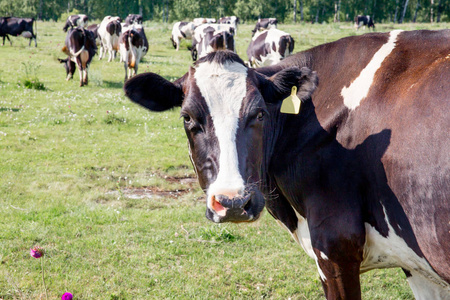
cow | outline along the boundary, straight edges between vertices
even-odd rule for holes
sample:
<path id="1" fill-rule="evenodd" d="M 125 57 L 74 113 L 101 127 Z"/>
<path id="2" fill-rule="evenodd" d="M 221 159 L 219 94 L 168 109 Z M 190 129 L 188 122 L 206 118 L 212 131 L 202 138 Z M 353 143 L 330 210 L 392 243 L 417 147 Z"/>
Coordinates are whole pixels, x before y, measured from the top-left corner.
<path id="1" fill-rule="evenodd" d="M 369 15 L 365 16 L 357 15 L 354 20 L 355 22 L 355 27 L 358 31 L 359 29 L 359 28 L 363 26 L 367 26 L 370 30 L 371 26 L 375 31 L 375 26 L 373 20 Z"/>
<path id="2" fill-rule="evenodd" d="M 120 37 L 119 44 L 121 60 L 124 62 L 125 74 L 125 81 L 133 76 L 137 74 L 138 69 L 138 65 L 143 56 L 145 56 L 148 50 L 149 45 L 143 27 L 140 25 L 132 25 L 127 27 L 127 29 L 123 31 Z"/>
<path id="3" fill-rule="evenodd" d="M 88 23 L 88 16 L 84 14 L 79 14 L 77 15 L 72 15 L 68 17 L 65 24 L 63 28 L 63 31 L 66 32 L 70 28 L 68 27 L 72 28 L 80 26 L 86 28 Z"/>
<path id="4" fill-rule="evenodd" d="M 119 37 L 121 33 L 122 26 L 121 25 L 121 21 L 120 17 L 106 16 L 102 21 L 98 29 L 98 34 L 100 37 L 101 42 L 101 46 L 99 56 L 99 61 L 106 55 L 106 51 L 108 51 L 109 55 L 108 63 L 115 59 L 116 52 L 119 50 Z"/>
<path id="5" fill-rule="evenodd" d="M 187 39 L 192 40 L 192 37 L 194 33 L 195 27 L 196 27 L 193 22 L 176 22 L 173 26 L 171 38 L 170 39 L 174 48 L 175 48 L 177 52 L 179 50 L 180 42 L 181 39 Z"/>
<path id="6" fill-rule="evenodd" d="M 252 36 L 254 36 L 256 32 L 270 29 L 271 28 L 277 28 L 277 26 L 278 22 L 276 18 L 262 18 L 264 19 L 259 18 L 256 24 L 254 29 L 252 31 Z"/>
<path id="7" fill-rule="evenodd" d="M 143 20 L 143 19 L 142 15 L 138 14 L 130 14 L 126 17 L 125 22 L 127 25 L 136 24 L 142 24 Z"/>
<path id="8" fill-rule="evenodd" d="M 204 24 L 211 24 L 216 23 L 216 19 L 214 18 L 194 18 L 192 22 L 193 22 L 195 26 L 198 26 Z"/>
<path id="9" fill-rule="evenodd" d="M 97 24 L 88 25 L 86 29 L 92 32 L 97 46 L 101 45 L 101 41 L 99 35 L 98 36 L 98 31 L 99 25 Z"/>
<path id="10" fill-rule="evenodd" d="M 227 24 L 204 24 L 195 28 L 194 33 L 192 40 L 191 56 L 194 61 L 207 55 L 208 53 L 222 49 L 222 50 L 227 49 L 235 52 L 234 35 L 234 26 Z"/>
<path id="11" fill-rule="evenodd" d="M 248 62 L 249 66 L 254 67 L 270 66 L 278 63 L 293 52 L 295 40 L 287 33 L 277 29 L 272 28 L 264 31 L 257 31 L 250 42 L 247 50 Z"/>
<path id="12" fill-rule="evenodd" d="M 235 35 L 237 35 L 237 29 L 239 21 L 239 18 L 235 16 L 227 16 L 219 19 L 217 23 L 220 24 L 229 24 L 233 26 L 234 27 Z"/>
<path id="13" fill-rule="evenodd" d="M 80 77 L 80 86 L 88 85 L 88 68 L 97 50 L 94 34 L 92 32 L 81 27 L 69 29 L 66 37 L 65 44 L 62 51 L 69 56 L 65 59 L 58 59 L 65 67 L 67 76 L 66 80 L 72 79 L 77 66 L 78 66 Z"/>
<path id="14" fill-rule="evenodd" d="M 3 41 L 2 46 L 4 46 L 6 37 L 12 47 L 12 41 L 10 40 L 9 35 L 14 36 L 18 36 L 20 35 L 26 38 L 29 38 L 29 47 L 31 44 L 32 39 L 34 39 L 35 47 L 37 47 L 36 35 L 33 31 L 33 23 L 35 23 L 35 18 L 28 18 L 6 17 L 0 17 L 0 37 L 3 37 Z"/>
<path id="15" fill-rule="evenodd" d="M 201 187 L 206 192 L 206 217 L 213 222 L 250 222 L 258 220 L 265 205 L 270 214 L 291 233 L 293 237 L 315 261 L 327 299 L 361 299 L 360 273 L 379 268 L 402 267 L 416 299 L 450 299 L 450 242 L 449 227 L 450 164 L 449 155 L 450 67 L 450 30 L 430 31 L 395 31 L 351 36 L 292 55 L 276 65 L 257 69 L 249 69 L 237 55 L 228 51 L 213 52 L 198 61 L 183 77 L 171 82 L 154 73 L 139 74 L 124 85 L 125 94 L 133 101 L 153 111 L 162 111 L 181 106 L 181 115 L 188 140 L 189 153 Z"/>

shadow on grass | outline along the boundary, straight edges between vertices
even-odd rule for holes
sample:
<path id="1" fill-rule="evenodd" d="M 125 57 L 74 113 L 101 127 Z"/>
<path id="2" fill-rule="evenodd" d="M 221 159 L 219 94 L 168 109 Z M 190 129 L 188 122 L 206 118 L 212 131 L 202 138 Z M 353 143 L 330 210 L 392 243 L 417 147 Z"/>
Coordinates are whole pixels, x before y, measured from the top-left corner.
<path id="1" fill-rule="evenodd" d="M 10 112 L 8 111 L 14 112 L 18 112 L 21 110 L 18 108 L 14 108 L 0 107 L 0 112 L 6 111 Z"/>
<path id="2" fill-rule="evenodd" d="M 102 86 L 106 88 L 111 88 L 122 89 L 124 84 L 122 81 L 118 82 L 112 81 L 105 81 L 104 79 Z"/>

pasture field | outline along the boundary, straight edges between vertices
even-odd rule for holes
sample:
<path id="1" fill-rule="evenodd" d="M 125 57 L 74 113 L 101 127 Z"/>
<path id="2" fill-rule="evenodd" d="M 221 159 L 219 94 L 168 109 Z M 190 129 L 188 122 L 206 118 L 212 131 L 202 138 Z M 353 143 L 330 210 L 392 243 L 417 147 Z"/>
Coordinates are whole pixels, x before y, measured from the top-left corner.
<path id="1" fill-rule="evenodd" d="M 13 43 L 0 48 L 0 299 L 46 299 L 42 283 L 40 262 L 29 254 L 30 247 L 38 245 L 44 248 L 45 281 L 49 299 L 59 299 L 64 292 L 71 292 L 78 299 L 323 299 L 323 294 L 315 264 L 267 212 L 260 221 L 248 225 L 214 224 L 206 220 L 203 192 L 199 188 L 188 157 L 187 143 L 178 110 L 152 114 L 127 100 L 122 90 L 124 74 L 123 63 L 94 59 L 90 69 L 88 86 L 80 89 L 78 71 L 71 82 L 65 82 L 65 71 L 56 58 L 65 58 L 61 50 L 64 41 L 63 23 L 38 22 L 38 47 L 29 47 L 26 39 L 12 37 Z M 150 45 L 149 52 L 140 65 L 139 73 L 151 71 L 173 80 L 184 74 L 192 63 L 185 41 L 179 53 L 173 49 L 169 40 L 171 25 L 146 23 L 145 29 Z M 413 299 L 412 294 L 401 270 L 375 270 L 362 275 L 363 299 Z M 295 52 L 345 36 L 357 34 L 351 25 L 343 23 L 338 25 L 279 25 L 280 29 L 290 32 L 296 41 Z M 236 41 L 238 53 L 244 60 L 252 25 L 240 25 Z M 377 30 L 433 28 L 448 28 L 448 24 L 431 25 L 421 24 L 387 25 L 377 24 Z M 43 84 L 44 89 L 28 89 L 24 87 L 26 80 Z"/>

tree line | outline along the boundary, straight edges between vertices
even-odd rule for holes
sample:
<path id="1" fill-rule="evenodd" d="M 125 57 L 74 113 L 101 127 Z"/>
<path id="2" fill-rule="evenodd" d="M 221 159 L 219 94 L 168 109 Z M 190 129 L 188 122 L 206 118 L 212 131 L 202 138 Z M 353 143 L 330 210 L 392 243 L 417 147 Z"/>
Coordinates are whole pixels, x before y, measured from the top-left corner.
<path id="1" fill-rule="evenodd" d="M 300 22 L 323 23 L 352 21 L 356 15 L 370 15 L 376 23 L 431 22 L 450 22 L 450 0 L 106 0 L 102 1 L 94 0 L 0 0 L 0 16 L 32 17 L 43 20 L 64 20 L 69 14 L 82 13 L 88 15 L 90 19 L 101 19 L 105 16 L 112 15 L 124 18 L 130 13 L 141 14 L 145 20 L 165 22 L 172 22 L 184 20 L 190 20 L 197 17 L 206 17 L 217 18 L 234 15 L 239 17 L 242 22 L 254 22 L 260 17 L 276 17 L 281 22 L 287 23 Z"/>

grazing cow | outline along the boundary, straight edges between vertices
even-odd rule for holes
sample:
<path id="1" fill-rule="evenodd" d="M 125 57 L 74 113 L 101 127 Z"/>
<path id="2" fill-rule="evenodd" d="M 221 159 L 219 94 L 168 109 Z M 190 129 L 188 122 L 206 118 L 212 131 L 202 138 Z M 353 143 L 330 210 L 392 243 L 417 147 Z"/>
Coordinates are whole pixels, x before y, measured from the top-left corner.
<path id="1" fill-rule="evenodd" d="M 202 189 L 206 192 L 207 218 L 215 222 L 247 222 L 257 220 L 265 205 L 270 214 L 288 229 L 292 236 L 315 261 L 327 299 L 361 299 L 359 273 L 378 268 L 402 267 L 416 299 L 450 299 L 450 241 L 449 228 L 450 162 L 449 158 L 450 140 L 448 136 L 450 103 L 450 30 L 432 31 L 396 31 L 348 37 L 290 56 L 277 65 L 258 69 L 248 69 L 236 54 L 225 51 L 214 52 L 199 61 L 184 76 L 172 83 L 153 73 L 141 74 L 128 81 L 124 87 L 126 95 L 132 100 L 153 111 L 163 111 L 180 105 L 192 161 Z M 295 89 L 302 103 L 298 114 L 280 113 L 282 102 Z M 289 101 L 283 106 L 289 109 Z"/>
<path id="2" fill-rule="evenodd" d="M 214 18 L 194 18 L 192 22 L 193 22 L 195 26 L 198 26 L 204 24 L 209 24 L 216 23 L 216 19 Z"/>
<path id="3" fill-rule="evenodd" d="M 228 17 L 223 17 L 219 19 L 218 24 L 229 24 L 233 26 L 234 27 L 235 35 L 237 35 L 237 29 L 239 21 L 239 18 L 235 16 L 226 16 Z"/>
<path id="4" fill-rule="evenodd" d="M 66 37 L 65 44 L 62 51 L 68 55 L 68 59 L 57 59 L 62 63 L 64 63 L 67 75 L 66 80 L 72 79 L 77 65 L 79 70 L 80 78 L 80 86 L 87 85 L 88 83 L 88 68 L 97 50 L 94 36 L 92 32 L 81 27 L 69 29 Z"/>
<path id="5" fill-rule="evenodd" d="M 20 35 L 26 38 L 29 38 L 29 47 L 31 44 L 31 40 L 34 39 L 36 48 L 37 46 L 36 36 L 33 31 L 33 24 L 36 20 L 33 18 L 28 18 L 6 17 L 0 17 L 0 37 L 3 37 L 3 41 L 2 46 L 4 45 L 6 37 L 12 47 L 12 42 L 9 37 L 9 35 L 14 36 L 18 36 Z"/>
<path id="6" fill-rule="evenodd" d="M 88 23 L 88 19 L 87 15 L 81 14 L 77 14 L 79 15 L 72 15 L 67 18 L 65 25 L 63 28 L 63 32 L 67 32 L 68 28 L 80 27 L 82 27 L 86 28 L 86 27 Z"/>
<path id="7" fill-rule="evenodd" d="M 121 18 L 117 17 L 108 16 L 103 19 L 98 29 L 98 34 L 100 37 L 101 42 L 101 46 L 99 56 L 99 61 L 106 55 L 106 51 L 108 51 L 109 55 L 108 63 L 115 59 L 116 52 L 119 50 L 119 37 L 121 33 L 122 26 L 121 25 Z"/>
<path id="8" fill-rule="evenodd" d="M 126 28 L 122 33 L 120 37 L 119 43 L 121 59 L 124 63 L 125 73 L 125 81 L 133 76 L 137 74 L 138 69 L 138 65 L 143 56 L 145 56 L 148 50 L 148 41 L 145 34 L 143 27 L 140 25 L 131 25 Z"/>
<path id="9" fill-rule="evenodd" d="M 194 61 L 207 55 L 208 53 L 219 50 L 225 50 L 227 49 L 235 52 L 234 37 L 234 26 L 227 24 L 204 24 L 195 28 L 194 35 L 192 41 L 191 55 Z"/>
<path id="10" fill-rule="evenodd" d="M 278 63 L 293 52 L 294 46 L 294 39 L 287 33 L 277 29 L 273 28 L 263 31 L 257 31 L 253 37 L 248 47 L 247 52 L 249 62 L 249 66 L 254 67 L 270 66 Z"/>
<path id="11" fill-rule="evenodd" d="M 142 24 L 143 20 L 143 17 L 141 15 L 137 14 L 130 14 L 126 17 L 125 22 L 127 25 L 136 24 Z"/>
<path id="12" fill-rule="evenodd" d="M 187 39 L 192 40 L 192 37 L 194 33 L 195 27 L 196 27 L 193 22 L 176 22 L 173 26 L 171 38 L 170 39 L 174 48 L 175 48 L 177 52 L 179 49 L 180 43 L 180 39 Z"/>
<path id="13" fill-rule="evenodd" d="M 375 26 L 373 20 L 369 15 L 365 16 L 361 16 L 359 15 L 355 17 L 355 28 L 358 30 L 360 27 L 365 26 L 367 26 L 370 30 L 371 26 L 374 30 L 375 28 Z"/>
<path id="14" fill-rule="evenodd" d="M 99 26 L 98 24 L 91 24 L 93 25 L 89 25 L 86 29 L 92 32 L 97 45 L 101 45 L 101 40 L 98 34 L 98 30 Z"/>
<path id="15" fill-rule="evenodd" d="M 269 29 L 272 28 L 277 28 L 277 26 L 278 22 L 276 18 L 265 18 L 261 19 L 260 17 L 257 22 L 254 29 L 252 31 L 252 36 L 254 36 L 256 32 Z"/>

